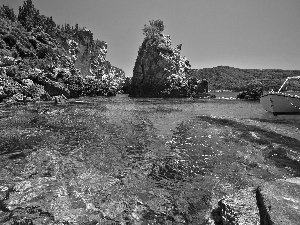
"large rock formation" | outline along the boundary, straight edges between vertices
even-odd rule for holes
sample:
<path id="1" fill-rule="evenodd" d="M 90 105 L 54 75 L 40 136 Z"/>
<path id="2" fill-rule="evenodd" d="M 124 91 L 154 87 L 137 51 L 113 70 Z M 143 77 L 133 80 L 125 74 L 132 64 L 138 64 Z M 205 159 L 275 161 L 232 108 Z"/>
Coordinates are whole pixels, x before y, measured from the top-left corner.
<path id="1" fill-rule="evenodd" d="M 171 39 L 169 35 L 160 34 L 163 29 L 162 21 L 158 20 L 156 21 L 150 21 L 150 26 L 145 25 L 144 32 L 146 36 L 142 44 L 139 49 L 138 54 L 133 71 L 133 75 L 131 83 L 130 96 L 137 97 L 184 97 L 191 96 L 193 90 L 198 90 L 192 86 L 194 86 L 201 82 L 197 80 L 193 81 L 188 77 L 191 70 L 191 66 L 187 58 L 180 55 L 181 45 L 173 46 L 171 44 Z M 160 25 L 160 28 L 156 28 Z"/>

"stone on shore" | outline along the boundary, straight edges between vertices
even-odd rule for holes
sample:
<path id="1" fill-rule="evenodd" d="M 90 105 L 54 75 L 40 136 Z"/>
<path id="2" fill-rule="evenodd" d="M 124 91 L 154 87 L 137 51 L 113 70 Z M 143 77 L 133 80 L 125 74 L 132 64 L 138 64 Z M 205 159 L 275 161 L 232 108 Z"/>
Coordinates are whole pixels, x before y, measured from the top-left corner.
<path id="1" fill-rule="evenodd" d="M 300 177 L 295 177 L 297 178 L 282 179 L 271 182 L 266 183 L 258 188 L 258 204 L 260 207 L 260 211 L 262 223 L 260 224 L 286 225 L 295 224 L 300 224 Z"/>
<path id="2" fill-rule="evenodd" d="M 262 183 L 259 187 L 255 188 L 251 187 L 237 191 L 236 193 L 228 195 L 219 201 L 217 208 L 213 209 L 211 215 L 215 224 L 230 225 L 259 225 L 257 224 L 266 225 L 293 225 L 300 224 L 300 178 L 296 177 L 297 178 L 282 179 Z"/>
<path id="3" fill-rule="evenodd" d="M 213 217 L 216 224 L 223 224 L 228 225 L 234 224 L 239 225 L 243 224 L 252 225 L 260 225 L 260 219 L 259 210 L 256 203 L 256 199 L 255 188 L 248 188 L 240 191 L 234 194 L 228 196 L 218 202 L 218 208 L 212 211 Z"/>

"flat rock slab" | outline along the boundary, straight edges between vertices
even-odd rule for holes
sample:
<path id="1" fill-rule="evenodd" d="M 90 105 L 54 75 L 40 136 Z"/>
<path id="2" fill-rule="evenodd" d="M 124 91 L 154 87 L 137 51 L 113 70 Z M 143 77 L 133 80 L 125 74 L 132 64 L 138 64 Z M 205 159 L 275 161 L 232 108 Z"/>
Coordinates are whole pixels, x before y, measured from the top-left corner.
<path id="1" fill-rule="evenodd" d="M 238 191 L 237 193 L 230 195 L 218 202 L 218 208 L 216 214 L 217 214 L 214 218 L 216 224 L 240 225 L 260 225 L 260 219 L 259 210 L 257 206 L 256 195 L 256 188 L 248 188 Z"/>
<path id="2" fill-rule="evenodd" d="M 300 225 L 300 178 L 291 178 L 289 179 L 282 179 L 271 182 L 268 182 L 258 188 L 257 193 L 258 204 L 259 206 L 261 218 L 261 224 L 284 225 Z"/>

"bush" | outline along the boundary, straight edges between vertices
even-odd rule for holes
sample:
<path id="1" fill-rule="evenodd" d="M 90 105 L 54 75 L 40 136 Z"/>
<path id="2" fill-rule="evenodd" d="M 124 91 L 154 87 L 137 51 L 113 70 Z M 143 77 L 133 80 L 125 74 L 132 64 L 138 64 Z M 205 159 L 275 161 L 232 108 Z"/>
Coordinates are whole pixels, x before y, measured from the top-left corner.
<path id="1" fill-rule="evenodd" d="M 149 21 L 150 25 L 146 25 L 145 23 L 143 30 L 142 28 L 143 31 L 143 34 L 147 37 L 152 38 L 157 35 L 160 34 L 161 34 L 165 27 L 163 24 L 163 21 L 158 19 L 159 20 L 155 20 Z"/>
<path id="2" fill-rule="evenodd" d="M 17 41 L 17 40 L 12 34 L 8 34 L 4 36 L 3 39 L 8 46 L 10 47 L 14 47 L 16 45 Z"/>
<path id="3" fill-rule="evenodd" d="M 34 55 L 34 53 L 32 51 L 20 44 L 17 44 L 16 48 L 18 52 L 20 57 L 22 58 L 29 57 L 33 57 Z"/>
<path id="4" fill-rule="evenodd" d="M 7 6 L 2 5 L 4 6 L 0 7 L 0 17 L 6 18 L 14 22 L 16 21 L 16 15 L 14 14 L 14 10 L 10 8 Z"/>
<path id="5" fill-rule="evenodd" d="M 11 77 L 15 77 L 18 72 L 18 68 L 15 66 L 11 67 L 8 67 L 6 74 L 7 76 Z"/>
<path id="6" fill-rule="evenodd" d="M 258 100 L 263 93 L 263 87 L 261 82 L 256 81 L 248 83 L 245 87 L 245 89 L 244 91 L 239 93 L 237 97 L 237 98 L 242 99 Z"/>
<path id="7" fill-rule="evenodd" d="M 40 44 L 42 45 L 39 45 L 37 49 L 36 48 L 37 56 L 42 59 L 46 58 L 49 53 L 50 53 L 50 48 L 49 50 L 48 46 L 44 45 Z"/>
<path id="8" fill-rule="evenodd" d="M 0 57 L 7 56 L 11 56 L 11 51 L 10 51 L 6 49 L 0 49 Z"/>

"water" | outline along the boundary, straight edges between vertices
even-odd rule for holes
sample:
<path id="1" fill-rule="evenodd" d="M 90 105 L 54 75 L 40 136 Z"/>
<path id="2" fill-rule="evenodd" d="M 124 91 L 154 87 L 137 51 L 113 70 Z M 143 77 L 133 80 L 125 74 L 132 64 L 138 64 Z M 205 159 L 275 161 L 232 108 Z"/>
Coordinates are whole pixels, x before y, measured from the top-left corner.
<path id="1" fill-rule="evenodd" d="M 64 105 L 56 105 L 45 103 L 24 106 L 0 107 L 0 161 L 2 166 L 0 172 L 0 199 L 10 213 L 8 219 L 12 221 L 20 221 L 28 218 L 37 224 L 49 224 L 53 221 L 72 224 L 95 224 L 99 221 L 103 224 L 208 224 L 212 219 L 211 210 L 222 196 L 233 193 L 240 189 L 257 185 L 265 181 L 300 175 L 300 115 L 275 116 L 264 111 L 258 102 L 227 99 L 132 99 L 123 94 L 116 97 L 79 98 Z"/>

